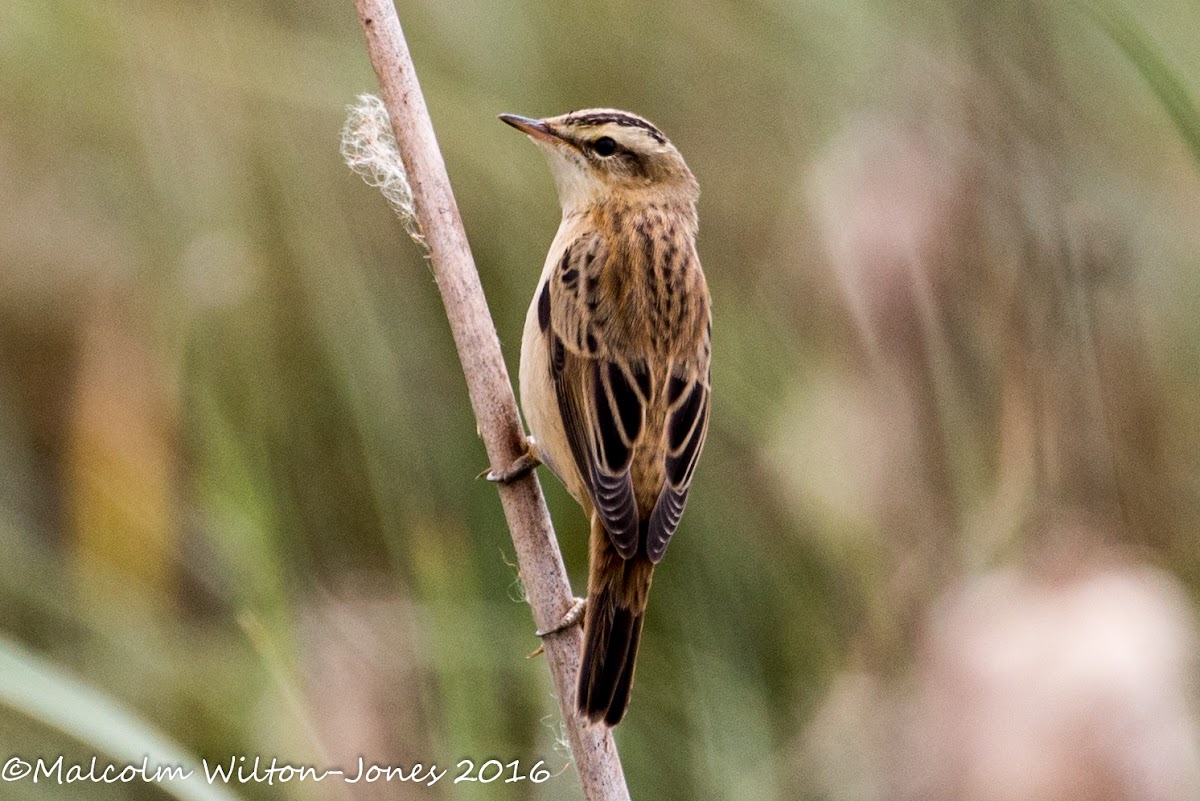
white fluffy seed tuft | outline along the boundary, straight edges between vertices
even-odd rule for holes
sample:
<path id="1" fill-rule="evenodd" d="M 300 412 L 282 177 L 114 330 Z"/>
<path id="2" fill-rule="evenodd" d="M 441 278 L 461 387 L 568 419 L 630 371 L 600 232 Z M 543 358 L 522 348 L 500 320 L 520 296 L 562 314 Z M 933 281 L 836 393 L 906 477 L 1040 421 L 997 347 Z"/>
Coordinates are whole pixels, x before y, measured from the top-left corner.
<path id="1" fill-rule="evenodd" d="M 341 153 L 348 166 L 370 186 L 378 188 L 404 225 L 410 237 L 422 247 L 427 247 L 416 216 L 412 192 L 391 125 L 388 113 L 381 99 L 371 94 L 361 94 L 357 99 L 357 103 L 347 107 L 348 116 L 341 134 Z"/>

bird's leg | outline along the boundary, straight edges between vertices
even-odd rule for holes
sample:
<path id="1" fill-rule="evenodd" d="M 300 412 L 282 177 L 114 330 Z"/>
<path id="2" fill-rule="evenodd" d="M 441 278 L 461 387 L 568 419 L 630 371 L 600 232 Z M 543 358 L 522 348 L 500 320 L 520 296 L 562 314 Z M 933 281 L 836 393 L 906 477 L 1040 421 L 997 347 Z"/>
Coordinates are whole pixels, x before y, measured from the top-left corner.
<path id="1" fill-rule="evenodd" d="M 498 472 L 488 469 L 478 475 L 490 481 L 503 484 L 507 484 L 522 478 L 531 472 L 543 462 L 539 459 L 537 441 L 530 436 L 525 438 L 524 444 L 525 450 L 513 463 Z"/>
<path id="2" fill-rule="evenodd" d="M 586 598 L 580 598 L 576 597 L 571 608 L 555 626 L 546 631 L 536 631 L 535 633 L 538 637 L 543 638 L 566 630 L 579 623 L 586 608 Z M 533 658 L 544 653 L 544 646 L 540 645 L 526 658 Z"/>
<path id="3" fill-rule="evenodd" d="M 556 625 L 549 629 L 544 631 L 537 631 L 536 636 L 543 638 L 564 631 L 578 624 L 581 620 L 586 608 L 586 598 L 580 598 L 576 597 L 571 608 Z"/>

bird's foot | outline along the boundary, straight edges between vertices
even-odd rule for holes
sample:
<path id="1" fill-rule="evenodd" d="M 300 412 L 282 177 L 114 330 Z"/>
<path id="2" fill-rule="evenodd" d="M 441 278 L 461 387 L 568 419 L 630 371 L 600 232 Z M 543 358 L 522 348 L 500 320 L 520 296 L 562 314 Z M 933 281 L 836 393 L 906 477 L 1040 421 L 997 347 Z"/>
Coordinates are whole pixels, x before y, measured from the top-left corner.
<path id="1" fill-rule="evenodd" d="M 538 454 L 538 446 L 536 440 L 530 436 L 525 438 L 525 450 L 513 463 L 498 472 L 489 468 L 480 473 L 476 478 L 485 478 L 490 481 L 502 484 L 509 484 L 527 475 L 539 466 L 542 462 Z"/>
<path id="2" fill-rule="evenodd" d="M 538 637 L 543 638 L 566 630 L 579 623 L 586 608 L 586 598 L 575 598 L 572 607 L 556 625 L 548 630 L 535 632 Z M 533 658 L 544 653 L 544 646 L 540 645 L 526 658 Z"/>
<path id="3" fill-rule="evenodd" d="M 547 630 L 543 631 L 537 631 L 536 636 L 543 638 L 564 631 L 578 624 L 581 620 L 586 608 L 586 598 L 575 598 L 572 607 L 563 617 L 558 624 Z"/>

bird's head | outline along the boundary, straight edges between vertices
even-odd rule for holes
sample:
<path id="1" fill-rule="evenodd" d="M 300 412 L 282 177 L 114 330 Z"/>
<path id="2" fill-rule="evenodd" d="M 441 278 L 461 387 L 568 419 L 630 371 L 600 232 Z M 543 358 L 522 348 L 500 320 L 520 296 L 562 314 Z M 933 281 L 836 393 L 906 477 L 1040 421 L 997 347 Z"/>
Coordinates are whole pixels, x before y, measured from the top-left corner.
<path id="1" fill-rule="evenodd" d="M 698 185 L 679 152 L 657 127 L 637 115 L 612 109 L 589 109 L 544 119 L 534 119 L 508 114 L 499 115 L 501 120 L 527 134 L 545 153 L 556 181 L 564 210 L 616 199 L 694 203 L 698 196 Z"/>

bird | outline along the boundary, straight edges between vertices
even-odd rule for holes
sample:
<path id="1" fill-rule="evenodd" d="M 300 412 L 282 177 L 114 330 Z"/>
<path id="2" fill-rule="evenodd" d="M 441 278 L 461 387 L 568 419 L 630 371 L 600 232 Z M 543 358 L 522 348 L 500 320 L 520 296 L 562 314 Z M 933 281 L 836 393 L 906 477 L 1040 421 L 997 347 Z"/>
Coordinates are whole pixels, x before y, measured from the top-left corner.
<path id="1" fill-rule="evenodd" d="M 547 636 L 576 624 L 582 615 L 584 632 L 576 706 L 589 723 L 616 726 L 626 713 L 653 574 L 679 524 L 708 428 L 711 387 L 711 300 L 696 249 L 698 184 L 676 147 L 647 119 L 621 110 L 596 108 L 540 119 L 502 113 L 499 119 L 529 136 L 545 154 L 557 187 L 563 218 L 549 251 L 526 318 L 521 345 L 519 389 L 531 441 L 523 457 L 494 479 L 511 480 L 544 462 L 590 517 L 588 595 Z"/>

